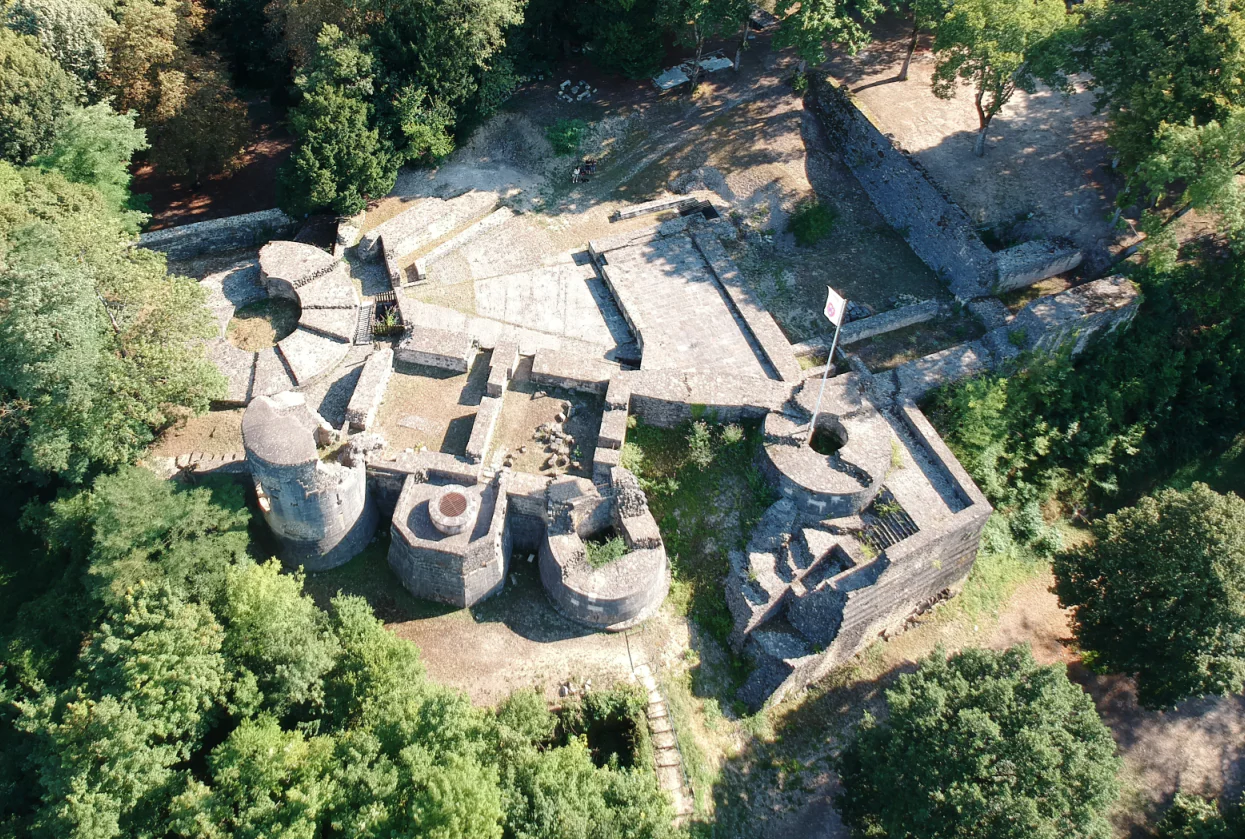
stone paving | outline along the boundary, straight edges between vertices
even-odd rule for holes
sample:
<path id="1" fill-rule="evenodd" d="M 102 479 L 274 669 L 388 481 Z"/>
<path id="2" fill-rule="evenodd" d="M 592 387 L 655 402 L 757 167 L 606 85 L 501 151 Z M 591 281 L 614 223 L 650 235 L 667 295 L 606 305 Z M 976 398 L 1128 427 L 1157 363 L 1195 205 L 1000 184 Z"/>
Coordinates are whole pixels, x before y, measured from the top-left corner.
<path id="1" fill-rule="evenodd" d="M 612 286 L 618 289 L 629 312 L 633 308 L 647 328 L 642 330 L 643 354 L 641 370 L 677 370 L 687 372 L 718 372 L 762 378 L 771 378 L 768 367 L 749 338 L 746 328 L 738 319 L 708 265 L 688 236 L 675 235 L 608 251 L 606 270 Z"/>
<path id="2" fill-rule="evenodd" d="M 615 348 L 632 340 L 625 321 L 591 263 L 584 265 L 566 262 L 552 266 L 475 281 L 476 308 L 479 315 L 536 330 Z"/>

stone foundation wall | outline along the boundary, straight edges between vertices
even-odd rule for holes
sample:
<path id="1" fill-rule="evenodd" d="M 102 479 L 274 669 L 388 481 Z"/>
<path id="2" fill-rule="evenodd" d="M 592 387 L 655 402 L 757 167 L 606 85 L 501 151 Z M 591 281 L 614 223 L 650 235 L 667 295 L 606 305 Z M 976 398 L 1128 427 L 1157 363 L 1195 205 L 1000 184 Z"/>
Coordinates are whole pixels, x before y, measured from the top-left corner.
<path id="1" fill-rule="evenodd" d="M 659 427 L 671 428 L 689 420 L 704 417 L 719 422 L 732 422 L 746 419 L 759 420 L 772 410 L 779 410 L 791 394 L 791 385 L 782 382 L 746 376 L 732 377 L 713 374 L 685 373 L 658 371 L 628 371 L 620 374 L 629 393 L 630 411 L 646 423 Z"/>
<path id="2" fill-rule="evenodd" d="M 259 246 L 273 239 L 281 239 L 292 235 L 298 223 L 278 209 L 189 224 L 142 234 L 139 238 L 139 246 L 164 252 L 170 259 L 189 259 L 206 254 Z"/>
<path id="3" fill-rule="evenodd" d="M 816 116 L 842 154 L 844 160 L 887 223 L 901 233 L 915 254 L 948 283 L 950 289 L 958 298 L 968 299 L 989 294 L 996 281 L 995 258 L 977 235 L 967 214 L 944 195 L 918 166 L 895 146 L 872 121 L 859 102 L 833 80 L 814 74 L 805 103 Z"/>
<path id="4" fill-rule="evenodd" d="M 1083 257 L 1079 249 L 1070 244 L 1048 239 L 1027 242 L 997 253 L 998 278 L 993 292 L 999 294 L 1028 286 L 1040 281 L 1072 270 L 1081 264 Z"/>
<path id="5" fill-rule="evenodd" d="M 940 308 L 937 301 L 930 300 L 894 309 L 844 324 L 841 330 L 839 341 L 840 345 L 849 345 L 879 335 L 931 320 L 938 316 Z"/>
<path id="6" fill-rule="evenodd" d="M 373 351 L 364 364 L 361 374 L 346 410 L 345 416 L 354 431 L 365 431 L 373 422 L 389 381 L 392 374 L 394 354 L 391 348 L 383 347 Z"/>

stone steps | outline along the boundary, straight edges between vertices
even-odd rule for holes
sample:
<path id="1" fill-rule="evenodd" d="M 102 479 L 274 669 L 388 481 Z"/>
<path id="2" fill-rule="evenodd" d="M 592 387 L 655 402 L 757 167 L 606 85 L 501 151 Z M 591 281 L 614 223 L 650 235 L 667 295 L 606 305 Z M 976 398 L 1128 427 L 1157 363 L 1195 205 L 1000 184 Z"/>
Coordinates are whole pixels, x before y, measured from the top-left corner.
<path id="1" fill-rule="evenodd" d="M 654 748 L 655 771 L 661 788 L 670 794 L 675 814 L 675 827 L 684 825 L 694 812 L 694 800 L 683 768 L 682 757 L 665 700 L 648 664 L 642 663 L 633 668 L 633 675 L 646 692 L 648 700 L 646 716 Z"/>

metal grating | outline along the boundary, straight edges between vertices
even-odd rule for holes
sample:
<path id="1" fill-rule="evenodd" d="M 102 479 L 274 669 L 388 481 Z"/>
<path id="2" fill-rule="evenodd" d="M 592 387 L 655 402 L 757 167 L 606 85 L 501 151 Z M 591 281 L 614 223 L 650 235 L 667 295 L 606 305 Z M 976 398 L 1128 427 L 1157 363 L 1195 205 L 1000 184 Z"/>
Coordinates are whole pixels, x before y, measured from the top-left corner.
<path id="1" fill-rule="evenodd" d="M 447 517 L 455 517 L 461 515 L 466 511 L 468 503 L 466 498 L 462 493 L 456 492 L 451 492 L 443 496 L 439 503 L 440 512 Z"/>

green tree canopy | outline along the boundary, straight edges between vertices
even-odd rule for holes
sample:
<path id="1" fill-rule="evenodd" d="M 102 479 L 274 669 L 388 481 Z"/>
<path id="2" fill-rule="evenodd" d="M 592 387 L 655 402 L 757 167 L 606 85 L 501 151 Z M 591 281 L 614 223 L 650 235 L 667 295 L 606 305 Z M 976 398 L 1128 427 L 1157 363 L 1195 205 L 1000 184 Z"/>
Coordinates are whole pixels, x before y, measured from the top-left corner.
<path id="1" fill-rule="evenodd" d="M 327 25 L 319 38 L 317 49 L 306 74 L 299 81 L 304 100 L 290 115 L 291 126 L 299 144 L 282 174 L 283 204 L 292 212 L 300 214 L 325 206 L 341 214 L 352 214 L 362 210 L 368 197 L 386 194 L 393 185 L 400 160 L 389 143 L 372 124 L 373 62 L 364 45 L 347 39 L 335 26 Z"/>
<path id="2" fill-rule="evenodd" d="M 780 27 L 773 40 L 773 45 L 778 48 L 794 47 L 801 61 L 816 65 L 826 61 L 826 42 L 837 43 L 853 55 L 873 40 L 865 25 L 872 22 L 884 8 L 880 0 L 779 0 L 774 11 L 781 20 Z"/>
<path id="3" fill-rule="evenodd" d="M 216 327 L 203 305 L 203 292 L 192 279 L 167 276 L 164 255 L 131 246 L 138 215 L 120 211 L 92 187 L 68 182 L 60 173 L 21 170 L 0 162 L 0 429 L 0 469 L 23 478 L 79 482 L 96 470 L 128 463 L 153 440 L 155 431 L 185 410 L 204 410 L 222 386 L 221 377 L 192 339 L 212 336 Z"/>
<path id="4" fill-rule="evenodd" d="M 1105 839 L 1112 835 L 1106 812 L 1116 796 L 1115 744 L 1088 696 L 1068 680 L 1062 666 L 1038 666 L 1026 646 L 1003 651 L 967 650 L 947 658 L 938 653 L 922 661 L 914 673 L 902 675 L 886 695 L 887 715 L 879 722 L 869 719 L 839 761 L 844 790 L 837 802 L 847 824 L 865 835 L 904 837 L 911 839 L 1090 839 Z"/>
<path id="5" fill-rule="evenodd" d="M 1056 558 L 1056 590 L 1063 605 L 1073 610 L 1073 626 L 1081 646 L 1090 653 L 1095 667 L 1136 676 L 1140 702 L 1151 707 L 1170 705 L 1192 695 L 1240 692 L 1245 685 L 1245 502 L 1234 495 L 1220 495 L 1201 483 L 1184 492 L 1166 489 L 1096 523 L 1092 543 Z"/>
<path id="6" fill-rule="evenodd" d="M 104 102 L 84 108 L 76 108 L 66 115 L 59 127 L 49 152 L 35 159 L 37 165 L 59 171 L 68 181 L 91 185 L 118 209 L 126 208 L 130 199 L 130 163 L 134 153 L 148 148 L 144 130 L 135 127 L 135 113 L 117 114 Z"/>
<path id="7" fill-rule="evenodd" d="M 88 91 L 93 90 L 98 76 L 106 63 L 105 33 L 114 24 L 106 10 L 106 4 L 92 0 L 15 0 L 7 10 L 7 25 L 14 30 L 36 38 L 42 51 L 68 73 L 76 77 Z"/>
<path id="8" fill-rule="evenodd" d="M 1213 120 L 1223 121 L 1232 108 L 1245 106 L 1245 5 L 1239 0 L 1135 0 L 1116 2 L 1101 1 L 1085 5 L 1087 17 L 1076 41 L 1077 62 L 1093 75 L 1098 103 L 1108 114 L 1111 145 L 1118 151 L 1126 174 L 1156 151 L 1161 125 L 1203 125 Z"/>
<path id="9" fill-rule="evenodd" d="M 60 121 L 77 103 L 79 93 L 77 84 L 55 61 L 40 50 L 39 43 L 33 36 L 20 34 L 0 25 L 0 159 L 22 164 L 33 156 L 50 151 Z"/>
<path id="10" fill-rule="evenodd" d="M 991 121 L 1011 99 L 1017 89 L 1032 93 L 1039 81 L 1064 92 L 1071 88 L 1064 72 L 1068 62 L 1063 36 L 1075 25 L 1076 17 L 1069 14 L 1063 0 L 1036 0 L 1032 3 L 1009 0 L 957 0 L 934 26 L 936 63 L 932 82 L 935 95 L 948 99 L 953 97 L 961 81 L 971 86 L 979 122 L 979 133 L 973 150 L 979 156 L 984 155 L 986 134 Z"/>
<path id="11" fill-rule="evenodd" d="M 1183 793 L 1178 793 L 1155 829 L 1156 839 L 1238 839 L 1245 831 L 1245 823 L 1238 805 L 1230 810 L 1227 815 L 1221 812 L 1218 802 Z"/>

